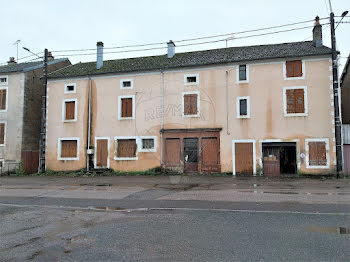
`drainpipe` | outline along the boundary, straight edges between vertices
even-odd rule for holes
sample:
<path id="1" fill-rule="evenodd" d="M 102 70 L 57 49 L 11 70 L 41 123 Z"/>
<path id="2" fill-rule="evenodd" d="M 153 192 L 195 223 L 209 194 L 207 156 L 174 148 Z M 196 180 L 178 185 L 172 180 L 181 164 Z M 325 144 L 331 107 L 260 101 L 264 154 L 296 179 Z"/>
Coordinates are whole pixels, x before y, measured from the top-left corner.
<path id="1" fill-rule="evenodd" d="M 160 70 L 161 78 L 161 131 L 160 136 L 161 144 L 160 149 L 161 147 L 161 167 L 163 167 L 163 137 L 164 119 L 164 74 L 162 70 Z"/>
<path id="2" fill-rule="evenodd" d="M 227 120 L 227 135 L 230 135 L 229 128 L 229 113 L 228 98 L 229 100 L 228 96 L 229 98 L 228 93 L 228 73 L 230 72 L 226 71 L 226 116 L 227 114 L 226 118 L 227 116 L 226 122 Z"/>
<path id="3" fill-rule="evenodd" d="M 89 85 L 88 102 L 88 127 L 87 144 L 87 151 L 86 160 L 87 158 L 86 167 L 87 171 L 89 171 L 89 164 L 90 156 L 92 152 L 90 151 L 90 147 L 91 127 L 91 78 L 89 75 Z"/>

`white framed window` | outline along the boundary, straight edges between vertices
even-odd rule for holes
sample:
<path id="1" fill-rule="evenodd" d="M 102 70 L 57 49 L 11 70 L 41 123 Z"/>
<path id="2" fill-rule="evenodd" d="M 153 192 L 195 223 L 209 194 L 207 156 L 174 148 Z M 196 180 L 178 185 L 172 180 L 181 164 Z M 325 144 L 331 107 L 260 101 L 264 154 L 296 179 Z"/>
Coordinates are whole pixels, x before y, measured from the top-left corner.
<path id="1" fill-rule="evenodd" d="M 7 127 L 7 122 L 5 121 L 0 121 L 0 146 L 5 146 L 6 144 Z"/>
<path id="2" fill-rule="evenodd" d="M 236 66 L 236 79 L 237 83 L 249 83 L 249 64 L 241 64 Z"/>
<path id="3" fill-rule="evenodd" d="M 185 74 L 184 77 L 184 84 L 187 85 L 199 85 L 199 74 Z"/>
<path id="4" fill-rule="evenodd" d="M 244 96 L 246 97 L 237 97 L 236 104 L 236 110 L 237 118 L 250 118 L 250 97 L 248 96 Z"/>
<path id="5" fill-rule="evenodd" d="M 139 144 L 138 142 L 139 148 L 138 152 L 157 152 L 157 137 L 155 136 L 140 136 L 139 139 Z"/>
<path id="6" fill-rule="evenodd" d="M 62 122 L 76 122 L 77 120 L 77 99 L 64 99 L 62 105 Z"/>
<path id="7" fill-rule="evenodd" d="M 305 60 L 288 60 L 283 62 L 283 76 L 284 80 L 296 80 L 305 79 L 306 72 L 305 69 Z"/>
<path id="8" fill-rule="evenodd" d="M 285 117 L 296 116 L 307 116 L 308 114 L 308 106 L 307 91 L 307 87 L 305 86 L 295 86 L 293 87 L 284 87 L 283 90 L 283 101 L 284 115 Z"/>
<path id="9" fill-rule="evenodd" d="M 133 79 L 121 79 L 120 82 L 120 89 L 133 89 L 134 83 L 133 84 Z"/>
<path id="10" fill-rule="evenodd" d="M 0 112 L 7 112 L 8 106 L 8 87 L 6 86 L 1 86 L 0 84 Z"/>
<path id="11" fill-rule="evenodd" d="M 305 140 L 306 164 L 306 168 L 311 169 L 327 169 L 330 167 L 329 148 L 329 139 L 327 138 L 309 138 Z"/>
<path id="12" fill-rule="evenodd" d="M 194 91 L 192 92 L 182 92 L 182 116 L 185 117 L 200 117 L 200 92 L 198 91 Z"/>
<path id="13" fill-rule="evenodd" d="M 58 152 L 57 159 L 60 160 L 70 160 L 74 161 L 79 160 L 79 138 L 77 137 L 66 137 L 62 138 L 58 138 Z"/>
<path id="14" fill-rule="evenodd" d="M 4 85 L 8 85 L 8 76 L 0 76 L 0 86 Z"/>
<path id="15" fill-rule="evenodd" d="M 128 95 L 124 96 L 118 96 L 118 120 L 122 120 L 135 119 L 135 95 Z"/>
<path id="16" fill-rule="evenodd" d="M 139 139 L 135 136 L 116 136 L 118 137 L 114 137 L 115 146 L 115 150 L 114 159 L 117 160 L 128 160 L 126 161 L 133 160 L 138 160 L 138 145 Z"/>
<path id="17" fill-rule="evenodd" d="M 76 93 L 76 83 L 67 83 L 69 84 L 65 84 L 64 89 L 64 94 L 67 94 Z"/>

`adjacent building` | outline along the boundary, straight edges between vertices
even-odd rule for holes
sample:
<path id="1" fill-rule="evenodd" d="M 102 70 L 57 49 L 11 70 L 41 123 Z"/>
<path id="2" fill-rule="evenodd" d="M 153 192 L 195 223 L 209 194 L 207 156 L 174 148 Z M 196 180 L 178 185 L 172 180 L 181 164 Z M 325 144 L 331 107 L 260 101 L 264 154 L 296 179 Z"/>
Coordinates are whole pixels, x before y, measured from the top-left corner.
<path id="1" fill-rule="evenodd" d="M 18 168 L 21 160 L 26 171 L 30 173 L 36 172 L 38 168 L 38 156 L 40 132 L 41 100 L 43 85 L 41 79 L 43 72 L 43 62 L 16 63 L 12 56 L 6 66 L 0 66 L 0 165 L 3 171 L 5 171 Z M 48 68 L 49 72 L 68 66 L 70 63 L 68 59 L 55 59 L 51 56 L 49 57 Z"/>
<path id="2" fill-rule="evenodd" d="M 348 175 L 350 174 L 350 74 L 349 69 L 350 59 L 350 55 L 346 62 L 344 69 L 340 78 L 341 94 L 341 103 L 342 123 L 343 155 L 343 159 L 344 163 L 343 168 L 344 173 Z"/>
<path id="3" fill-rule="evenodd" d="M 159 167 L 168 172 L 231 172 L 235 174 L 258 174 L 273 175 L 303 173 L 329 173 L 334 171 L 336 163 L 331 49 L 322 44 L 322 27 L 316 18 L 312 41 L 252 46 L 235 47 L 175 54 L 175 43 L 169 42 L 167 55 L 103 61 L 103 43 L 97 43 L 97 62 L 80 63 L 55 72 L 49 75 L 48 89 L 46 163 L 49 170 L 76 170 L 84 168 L 107 168 L 124 171 L 144 170 Z"/>

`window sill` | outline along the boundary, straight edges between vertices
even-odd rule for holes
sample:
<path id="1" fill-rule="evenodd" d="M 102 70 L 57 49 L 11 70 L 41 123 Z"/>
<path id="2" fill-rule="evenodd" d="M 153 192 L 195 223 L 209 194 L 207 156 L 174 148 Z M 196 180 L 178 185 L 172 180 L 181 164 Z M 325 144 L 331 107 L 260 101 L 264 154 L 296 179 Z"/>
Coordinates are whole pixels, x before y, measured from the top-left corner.
<path id="1" fill-rule="evenodd" d="M 136 118 L 132 117 L 119 117 L 118 121 L 119 120 L 132 120 Z"/>
<path id="2" fill-rule="evenodd" d="M 250 116 L 237 116 L 237 119 L 250 119 Z"/>
<path id="3" fill-rule="evenodd" d="M 114 160 L 121 161 L 129 161 L 138 160 L 138 157 L 114 157 Z"/>
<path id="4" fill-rule="evenodd" d="M 308 116 L 308 113 L 293 113 L 289 114 L 285 113 L 284 116 L 287 117 L 304 117 Z"/>
<path id="5" fill-rule="evenodd" d="M 306 165 L 306 168 L 309 169 L 329 169 L 329 165 L 323 166 L 312 166 Z"/>
<path id="6" fill-rule="evenodd" d="M 305 78 L 305 76 L 301 76 L 303 77 L 285 77 L 284 80 L 304 80 Z"/>
<path id="7" fill-rule="evenodd" d="M 142 152 L 146 153 L 151 152 L 157 152 L 155 148 L 151 149 L 141 149 L 137 152 Z"/>
<path id="8" fill-rule="evenodd" d="M 75 119 L 71 120 L 63 120 L 64 124 L 65 123 L 77 122 L 77 120 Z"/>
<path id="9" fill-rule="evenodd" d="M 183 112 L 182 117 L 187 118 L 199 118 L 200 116 L 200 114 L 199 113 L 195 115 L 185 115 Z"/>
<path id="10" fill-rule="evenodd" d="M 240 84 L 249 83 L 249 80 L 244 80 L 240 81 L 237 81 L 237 84 Z"/>
<path id="11" fill-rule="evenodd" d="M 60 157 L 59 159 L 58 157 L 58 160 L 63 161 L 77 161 L 80 159 L 78 157 L 72 158 L 64 158 Z"/>

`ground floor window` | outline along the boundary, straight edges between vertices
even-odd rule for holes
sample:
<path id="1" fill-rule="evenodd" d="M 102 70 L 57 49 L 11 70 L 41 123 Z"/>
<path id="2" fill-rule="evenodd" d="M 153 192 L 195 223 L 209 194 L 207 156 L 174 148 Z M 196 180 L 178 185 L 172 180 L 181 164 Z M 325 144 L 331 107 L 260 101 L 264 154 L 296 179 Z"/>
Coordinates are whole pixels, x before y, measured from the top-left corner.
<path id="1" fill-rule="evenodd" d="M 77 138 L 60 138 L 58 142 L 58 159 L 61 160 L 78 160 L 79 158 L 78 150 L 79 146 L 79 139 Z"/>
<path id="2" fill-rule="evenodd" d="M 152 136 L 148 137 L 144 136 L 146 137 L 140 137 L 140 145 L 139 152 L 156 152 L 156 136 Z"/>
<path id="3" fill-rule="evenodd" d="M 329 166 L 329 158 L 328 154 L 329 148 L 329 140 L 327 139 L 321 139 L 315 138 L 317 139 L 307 139 L 305 140 L 306 154 L 307 159 L 306 160 L 306 167 L 309 168 L 328 168 Z"/>
<path id="4" fill-rule="evenodd" d="M 0 122 L 0 145 L 5 145 L 6 131 L 6 123 L 4 122 Z"/>
<path id="5" fill-rule="evenodd" d="M 137 142 L 136 137 L 134 138 L 115 138 L 116 148 L 115 160 L 137 160 Z"/>

